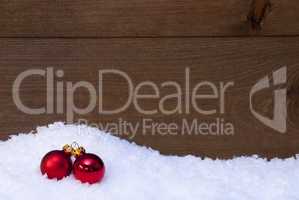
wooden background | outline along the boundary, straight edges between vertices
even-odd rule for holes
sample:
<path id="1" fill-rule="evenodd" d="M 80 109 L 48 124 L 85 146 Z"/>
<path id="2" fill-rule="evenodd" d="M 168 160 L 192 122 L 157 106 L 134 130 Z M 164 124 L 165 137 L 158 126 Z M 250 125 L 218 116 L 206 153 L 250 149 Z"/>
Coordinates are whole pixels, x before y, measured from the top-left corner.
<path id="1" fill-rule="evenodd" d="M 139 144 L 147 145 L 166 154 L 178 154 L 183 155 L 191 153 L 197 155 L 224 158 L 230 158 L 234 156 L 258 154 L 269 158 L 291 156 L 299 152 L 299 21 L 299 3 L 293 0 L 198 0 L 92 0 L 88 1 L 68 0 L 61 1 L 39 0 L 2 0 L 0 6 L 0 127 L 1 139 L 7 139 L 8 135 L 20 132 L 27 132 L 39 125 L 66 120 L 65 114 L 27 115 L 18 110 L 12 99 L 12 85 L 17 76 L 22 72 L 30 68 L 43 69 L 50 67 L 64 70 L 65 76 L 59 81 L 88 81 L 97 86 L 98 70 L 110 68 L 124 70 L 133 80 L 135 84 L 148 79 L 158 84 L 166 80 L 184 83 L 184 67 L 190 67 L 193 83 L 205 80 L 214 82 L 225 81 L 235 81 L 235 86 L 228 92 L 225 119 L 235 124 L 235 136 L 192 135 L 188 136 L 156 136 L 138 134 L 133 140 Z M 288 65 L 288 97 L 288 131 L 284 135 L 265 126 L 254 118 L 250 112 L 248 95 L 251 87 L 261 78 L 284 65 Z M 45 80 L 31 77 L 23 83 L 21 93 L 22 100 L 27 106 L 38 107 L 45 104 L 46 89 Z M 91 122 L 100 123 L 116 122 L 119 117 L 131 122 L 138 122 L 144 117 L 131 106 L 127 111 L 116 115 L 102 115 L 95 111 L 83 116 L 75 116 L 76 119 L 84 118 Z M 122 81 L 109 78 L 104 82 L 107 87 L 104 98 L 109 106 L 119 105 L 126 95 L 126 86 Z M 183 118 L 210 121 L 216 116 L 205 117 L 193 111 L 190 115 L 175 114 L 167 116 L 158 113 L 150 117 L 157 122 L 178 122 Z M 271 91 L 263 91 L 255 101 L 255 105 L 262 113 L 271 115 L 273 108 L 272 95 Z M 76 104 L 83 107 L 88 103 L 87 91 L 79 90 L 76 95 Z M 156 106 L 156 102 L 145 102 L 144 106 L 150 108 Z M 215 105 L 215 102 L 203 102 L 201 106 Z M 169 101 L 170 106 L 176 103 Z"/>

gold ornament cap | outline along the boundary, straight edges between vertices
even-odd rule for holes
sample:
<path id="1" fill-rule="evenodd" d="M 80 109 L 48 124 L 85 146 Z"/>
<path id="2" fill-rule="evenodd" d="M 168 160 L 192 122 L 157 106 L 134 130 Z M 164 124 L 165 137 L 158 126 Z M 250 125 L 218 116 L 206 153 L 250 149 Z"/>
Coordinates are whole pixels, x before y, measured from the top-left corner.
<path id="1" fill-rule="evenodd" d="M 80 146 L 79 145 L 77 142 L 73 142 L 71 145 L 67 144 L 63 146 L 63 151 L 67 154 L 71 155 L 75 157 L 78 157 L 86 153 L 86 151 L 84 147 Z"/>
<path id="2" fill-rule="evenodd" d="M 63 151 L 68 154 L 72 154 L 73 148 L 69 145 L 67 144 L 63 146 Z"/>
<path id="3" fill-rule="evenodd" d="M 76 148 L 73 149 L 72 154 L 73 156 L 78 157 L 84 154 L 85 154 L 86 151 L 85 150 L 81 145 L 80 147 Z"/>

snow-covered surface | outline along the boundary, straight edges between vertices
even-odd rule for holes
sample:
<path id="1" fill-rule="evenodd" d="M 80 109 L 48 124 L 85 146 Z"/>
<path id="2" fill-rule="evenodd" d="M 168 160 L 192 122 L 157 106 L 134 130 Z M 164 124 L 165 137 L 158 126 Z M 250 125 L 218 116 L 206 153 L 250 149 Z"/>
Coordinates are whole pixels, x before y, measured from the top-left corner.
<path id="1" fill-rule="evenodd" d="M 180 157 L 174 156 L 162 156 L 156 151 L 141 147 L 87 126 L 64 125 L 60 123 L 56 123 L 47 127 L 41 127 L 37 129 L 37 134 L 22 134 L 13 137 L 8 141 L 0 142 L 0 200 L 19 200 L 23 199 L 34 200 L 113 200 L 197 200 L 201 199 L 206 200 L 232 200 L 255 199 L 262 200 L 275 199 L 280 200 L 299 199 L 299 160 L 292 158 L 284 160 L 274 159 L 269 162 L 263 159 L 252 157 L 242 157 L 224 161 L 207 159 L 203 160 L 193 156 Z M 39 167 L 41 158 L 50 150 L 59 149 L 65 144 L 76 141 L 84 146 L 89 152 L 98 154 L 104 160 L 106 167 L 106 174 L 102 183 L 93 185 L 82 184 L 71 176 L 60 181 L 50 180 L 40 174 Z"/>

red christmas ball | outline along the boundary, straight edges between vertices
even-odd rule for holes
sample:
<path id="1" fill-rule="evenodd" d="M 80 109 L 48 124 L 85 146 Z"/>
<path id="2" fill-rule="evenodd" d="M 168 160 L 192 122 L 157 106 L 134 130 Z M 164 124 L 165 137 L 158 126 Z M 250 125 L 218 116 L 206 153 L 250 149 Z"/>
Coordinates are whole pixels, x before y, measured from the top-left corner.
<path id="1" fill-rule="evenodd" d="M 40 169 L 43 175 L 46 174 L 47 174 L 48 178 L 51 179 L 56 178 L 59 180 L 71 174 L 72 166 L 71 155 L 66 153 L 66 152 L 58 150 L 54 150 L 46 154 L 43 158 L 41 162 Z"/>
<path id="2" fill-rule="evenodd" d="M 101 158 L 94 154 L 86 153 L 84 153 L 76 158 L 75 163 L 74 161 L 73 171 L 75 178 L 79 180 L 83 183 L 88 183 L 93 184 L 101 181 L 104 175 L 105 171 L 105 167 L 103 162 Z"/>

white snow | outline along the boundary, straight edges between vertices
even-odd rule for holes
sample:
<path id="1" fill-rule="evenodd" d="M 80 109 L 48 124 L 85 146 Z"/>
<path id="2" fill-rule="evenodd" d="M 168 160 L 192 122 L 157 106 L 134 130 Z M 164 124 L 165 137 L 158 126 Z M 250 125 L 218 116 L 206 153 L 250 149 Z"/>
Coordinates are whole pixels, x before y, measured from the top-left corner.
<path id="1" fill-rule="evenodd" d="M 36 134 L 21 134 L 14 136 L 8 141 L 0 142 L 0 200 L 19 200 L 23 199 L 34 200 L 141 200 L 216 200 L 222 199 L 227 200 L 238 200 L 249 199 L 268 200 L 273 199 L 280 200 L 299 199 L 299 160 L 291 158 L 285 160 L 275 159 L 268 161 L 255 157 L 242 157 L 229 160 L 221 160 L 201 159 L 190 155 L 184 157 L 159 155 L 159 152 L 127 142 L 109 134 L 104 133 L 96 129 L 84 126 L 68 125 L 61 123 L 57 123 L 44 127 L 39 127 Z M 65 144 L 76 141 L 84 146 L 88 152 L 97 154 L 104 160 L 106 167 L 106 174 L 102 182 L 94 185 L 82 184 L 71 176 L 60 181 L 50 180 L 41 175 L 39 167 L 41 158 L 49 151 L 60 148 Z"/>

